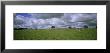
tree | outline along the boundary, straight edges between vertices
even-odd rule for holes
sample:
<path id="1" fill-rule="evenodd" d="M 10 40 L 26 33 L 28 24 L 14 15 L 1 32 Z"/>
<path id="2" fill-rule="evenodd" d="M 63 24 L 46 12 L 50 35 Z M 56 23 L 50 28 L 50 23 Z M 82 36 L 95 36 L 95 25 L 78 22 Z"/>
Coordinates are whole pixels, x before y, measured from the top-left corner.
<path id="1" fill-rule="evenodd" d="M 55 28 L 55 26 L 51 26 L 51 28 Z"/>
<path id="2" fill-rule="evenodd" d="M 73 27 L 70 26 L 67 28 L 71 29 Z"/>
<path id="3" fill-rule="evenodd" d="M 88 28 L 88 26 L 86 25 L 84 25 L 84 28 Z"/>

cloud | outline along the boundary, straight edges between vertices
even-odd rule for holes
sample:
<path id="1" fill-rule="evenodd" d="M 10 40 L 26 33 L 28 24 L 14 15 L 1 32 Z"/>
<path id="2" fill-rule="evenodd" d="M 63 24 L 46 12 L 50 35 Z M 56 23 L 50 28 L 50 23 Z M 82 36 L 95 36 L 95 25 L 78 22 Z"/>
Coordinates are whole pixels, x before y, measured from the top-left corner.
<path id="1" fill-rule="evenodd" d="M 54 26 L 60 25 L 65 23 L 64 20 L 63 20 L 59 18 L 51 18 L 49 21 L 51 25 L 56 25 Z"/>
<path id="2" fill-rule="evenodd" d="M 64 14 L 62 13 L 33 13 L 29 14 L 34 18 L 37 18 L 42 19 L 40 18 L 44 19 L 47 19 L 55 17 L 59 18 L 60 17 Z"/>
<path id="3" fill-rule="evenodd" d="M 96 14 L 92 13 L 94 14 L 90 14 L 78 13 L 68 13 L 64 15 L 64 18 L 69 22 L 80 22 L 91 21 L 95 19 L 96 19 Z"/>
<path id="4" fill-rule="evenodd" d="M 41 13 L 30 13 L 30 15 L 29 13 L 27 17 L 25 13 L 25 17 L 24 14 L 20 15 L 20 14 L 15 16 L 14 19 L 14 27 L 17 28 L 29 28 L 38 29 L 42 29 L 51 28 L 51 26 L 60 27 L 61 28 L 70 26 L 75 27 L 83 27 L 85 25 L 92 26 L 96 26 L 97 25 L 96 21 L 97 22 L 96 16 L 97 17 L 96 13 L 90 13 L 92 14 L 88 13 L 64 13 L 62 16 L 62 13 L 57 14 L 57 13 L 52 14 L 50 13 L 43 13 L 45 14 Z"/>
<path id="5" fill-rule="evenodd" d="M 97 24 L 97 14 L 95 13 L 65 13 L 63 17 L 61 18 L 64 20 L 68 23 L 69 26 L 73 26 L 78 27 L 80 26 L 81 27 L 85 25 L 92 26 L 96 26 Z"/>

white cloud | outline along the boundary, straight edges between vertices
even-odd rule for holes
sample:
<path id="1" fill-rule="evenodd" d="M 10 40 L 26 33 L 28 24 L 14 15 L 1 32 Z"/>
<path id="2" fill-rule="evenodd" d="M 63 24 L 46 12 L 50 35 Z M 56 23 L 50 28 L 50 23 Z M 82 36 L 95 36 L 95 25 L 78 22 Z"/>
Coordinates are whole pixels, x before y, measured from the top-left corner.
<path id="1" fill-rule="evenodd" d="M 84 21 L 82 22 L 86 21 L 90 21 L 94 19 L 95 18 L 96 20 L 96 16 L 93 14 L 90 15 L 86 14 L 79 13 L 75 14 L 74 13 L 72 14 L 73 13 L 69 14 L 70 13 L 66 14 L 65 13 L 64 17 L 67 21 L 72 22 L 79 22 Z M 93 17 L 93 15 L 94 15 L 94 16 Z"/>

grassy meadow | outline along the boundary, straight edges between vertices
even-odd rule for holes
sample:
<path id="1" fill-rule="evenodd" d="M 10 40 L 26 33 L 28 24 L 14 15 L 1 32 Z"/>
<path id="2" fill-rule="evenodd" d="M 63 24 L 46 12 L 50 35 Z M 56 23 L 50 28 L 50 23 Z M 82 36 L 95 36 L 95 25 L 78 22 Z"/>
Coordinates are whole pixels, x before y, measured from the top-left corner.
<path id="1" fill-rule="evenodd" d="M 75 29 L 39 29 L 35 30 L 31 29 L 15 30 L 14 31 L 14 40 L 97 40 L 97 29 L 95 28 L 88 28 L 86 29 L 79 29 L 81 30 Z"/>

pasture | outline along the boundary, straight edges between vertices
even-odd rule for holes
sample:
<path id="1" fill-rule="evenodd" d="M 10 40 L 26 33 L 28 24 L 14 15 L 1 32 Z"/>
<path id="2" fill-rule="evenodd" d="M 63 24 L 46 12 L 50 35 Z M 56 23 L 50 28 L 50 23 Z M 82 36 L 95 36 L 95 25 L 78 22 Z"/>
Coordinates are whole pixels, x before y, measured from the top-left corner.
<path id="1" fill-rule="evenodd" d="M 84 29 L 79 29 L 81 30 L 75 29 L 35 29 L 37 30 L 33 29 L 28 29 L 18 30 L 14 30 L 14 40 L 97 40 L 97 29 L 95 28 L 88 28 Z"/>

